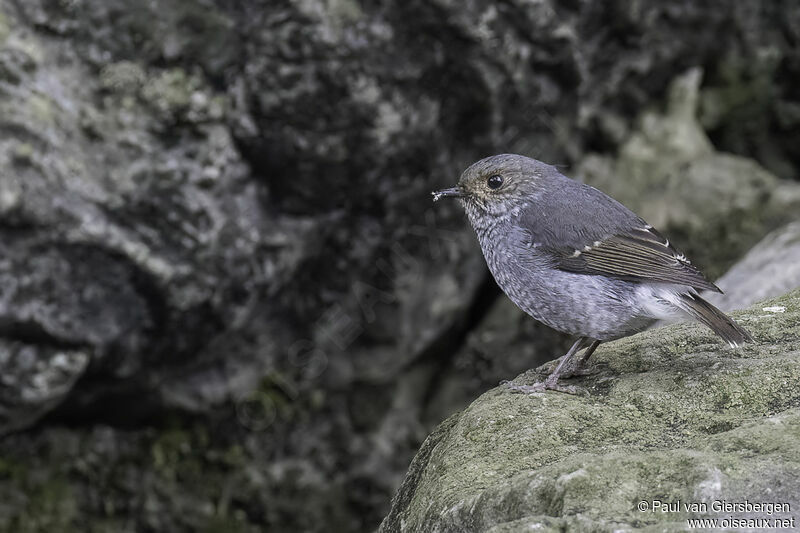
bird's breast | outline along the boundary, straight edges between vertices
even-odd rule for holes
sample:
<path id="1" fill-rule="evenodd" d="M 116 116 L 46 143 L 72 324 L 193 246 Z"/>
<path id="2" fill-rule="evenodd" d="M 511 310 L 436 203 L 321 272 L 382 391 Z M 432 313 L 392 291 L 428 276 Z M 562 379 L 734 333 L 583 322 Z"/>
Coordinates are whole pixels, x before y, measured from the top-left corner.
<path id="1" fill-rule="evenodd" d="M 635 285 L 621 280 L 614 280 L 599 276 L 577 274 L 560 270 L 555 267 L 546 252 L 539 250 L 534 237 L 520 229 L 497 224 L 477 232 L 479 241 L 489 268 L 499 287 L 517 306 L 537 320 L 559 331 L 604 340 L 615 338 L 641 329 L 651 321 L 641 321 L 634 293 Z"/>

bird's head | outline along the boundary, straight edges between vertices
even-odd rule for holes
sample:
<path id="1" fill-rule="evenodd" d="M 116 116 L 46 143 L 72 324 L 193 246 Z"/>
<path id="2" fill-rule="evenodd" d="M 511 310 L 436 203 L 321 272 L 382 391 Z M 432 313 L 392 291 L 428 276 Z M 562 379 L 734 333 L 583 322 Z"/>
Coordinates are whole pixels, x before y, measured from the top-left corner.
<path id="1" fill-rule="evenodd" d="M 500 154 L 477 161 L 463 172 L 456 187 L 433 192 L 434 201 L 447 197 L 460 198 L 473 225 L 480 219 L 487 217 L 493 218 L 510 215 L 514 211 L 535 200 L 545 189 L 549 178 L 560 173 L 553 167 L 531 158 L 514 154 Z"/>

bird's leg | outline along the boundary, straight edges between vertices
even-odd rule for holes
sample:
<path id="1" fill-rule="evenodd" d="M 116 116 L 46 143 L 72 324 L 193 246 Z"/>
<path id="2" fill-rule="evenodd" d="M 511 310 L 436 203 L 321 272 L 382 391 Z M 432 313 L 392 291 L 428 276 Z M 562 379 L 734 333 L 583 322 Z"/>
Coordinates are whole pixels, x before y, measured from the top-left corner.
<path id="1" fill-rule="evenodd" d="M 588 372 L 584 369 L 586 363 L 590 357 L 602 341 L 594 340 L 585 350 L 581 356 L 575 359 L 575 364 L 570 368 L 566 368 L 560 373 L 560 378 L 567 378 L 575 376 L 587 375 Z"/>
<path id="2" fill-rule="evenodd" d="M 536 383 L 532 385 L 517 385 L 512 382 L 508 382 L 509 387 L 512 391 L 524 393 L 541 392 L 545 390 L 554 390 L 574 394 L 578 392 L 573 386 L 564 386 L 557 384 L 562 373 L 577 352 L 591 343 L 587 351 L 591 354 L 600 342 L 587 337 L 580 337 L 572 346 L 560 362 L 554 371 L 548 376 L 544 382 Z M 583 355 L 579 364 L 588 359 L 588 355 Z"/>

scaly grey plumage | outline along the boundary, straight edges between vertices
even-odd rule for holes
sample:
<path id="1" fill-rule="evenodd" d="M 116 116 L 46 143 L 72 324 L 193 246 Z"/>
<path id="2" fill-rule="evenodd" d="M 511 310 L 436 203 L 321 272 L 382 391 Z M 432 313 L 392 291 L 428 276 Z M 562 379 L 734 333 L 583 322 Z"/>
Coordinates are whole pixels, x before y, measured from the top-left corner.
<path id="1" fill-rule="evenodd" d="M 555 329 L 579 337 L 559 366 L 544 382 L 530 387 L 514 387 L 522 391 L 550 389 L 569 391 L 573 389 L 558 384 L 558 379 L 579 370 L 600 342 L 623 337 L 643 330 L 657 320 L 686 316 L 700 320 L 733 346 L 752 340 L 748 332 L 697 294 L 701 290 L 721 291 L 696 268 L 660 233 L 620 203 L 595 188 L 569 179 L 552 166 L 520 155 L 502 154 L 478 161 L 465 170 L 456 187 L 434 193 L 434 200 L 448 196 L 459 198 L 476 233 L 488 266 L 499 286 L 514 303 L 534 318 Z M 577 365 L 572 365 L 575 354 L 583 348 L 587 348 Z"/>

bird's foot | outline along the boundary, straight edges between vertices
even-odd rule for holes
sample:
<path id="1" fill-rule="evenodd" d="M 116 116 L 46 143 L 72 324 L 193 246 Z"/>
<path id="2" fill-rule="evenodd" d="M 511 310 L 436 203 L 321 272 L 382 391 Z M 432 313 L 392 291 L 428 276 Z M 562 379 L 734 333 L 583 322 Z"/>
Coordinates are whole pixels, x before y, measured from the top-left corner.
<path id="1" fill-rule="evenodd" d="M 597 373 L 597 369 L 589 368 L 579 368 L 569 369 L 561 373 L 560 378 L 565 379 L 576 377 L 583 377 L 593 375 Z"/>
<path id="2" fill-rule="evenodd" d="M 592 375 L 599 371 L 588 367 L 586 359 L 582 358 L 579 359 L 573 358 L 571 360 L 567 361 L 565 365 L 560 369 L 558 377 L 561 379 L 566 379 L 576 377 L 582 377 Z"/>

